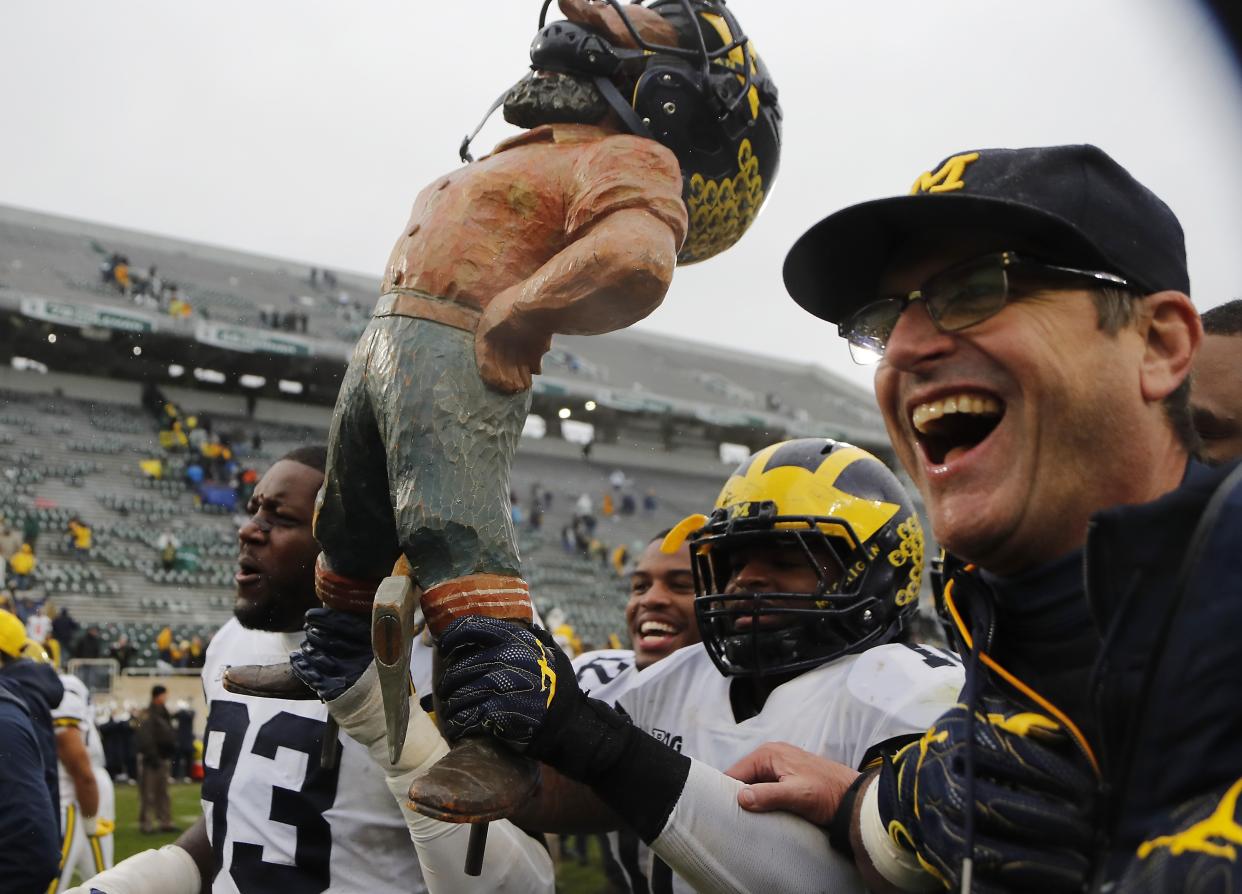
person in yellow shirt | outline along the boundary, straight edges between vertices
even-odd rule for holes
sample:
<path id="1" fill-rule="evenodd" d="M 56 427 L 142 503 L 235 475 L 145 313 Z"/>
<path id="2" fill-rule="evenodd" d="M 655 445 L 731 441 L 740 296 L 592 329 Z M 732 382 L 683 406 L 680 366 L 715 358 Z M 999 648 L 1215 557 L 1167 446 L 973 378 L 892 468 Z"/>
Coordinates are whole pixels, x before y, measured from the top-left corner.
<path id="1" fill-rule="evenodd" d="M 23 543 L 20 549 L 9 561 L 9 566 L 15 590 L 25 590 L 31 586 L 33 573 L 37 563 L 32 546 L 28 543 Z"/>
<path id="2" fill-rule="evenodd" d="M 93 529 L 88 525 L 75 519 L 69 523 L 75 557 L 80 561 L 85 561 L 89 558 L 93 542 Z"/>

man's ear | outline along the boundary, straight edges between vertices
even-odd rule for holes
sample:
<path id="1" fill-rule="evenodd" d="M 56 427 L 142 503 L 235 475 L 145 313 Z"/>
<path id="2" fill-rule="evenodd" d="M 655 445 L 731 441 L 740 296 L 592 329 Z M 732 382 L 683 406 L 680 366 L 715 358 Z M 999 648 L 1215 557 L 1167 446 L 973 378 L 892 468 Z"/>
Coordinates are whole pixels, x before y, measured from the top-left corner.
<path id="1" fill-rule="evenodd" d="M 1164 291 L 1149 295 L 1142 300 L 1145 309 L 1144 352 L 1140 376 L 1140 384 L 1144 399 L 1150 403 L 1159 402 L 1173 392 L 1189 375 L 1194 357 L 1203 339 L 1202 323 L 1189 297 L 1183 293 L 1175 291 Z"/>

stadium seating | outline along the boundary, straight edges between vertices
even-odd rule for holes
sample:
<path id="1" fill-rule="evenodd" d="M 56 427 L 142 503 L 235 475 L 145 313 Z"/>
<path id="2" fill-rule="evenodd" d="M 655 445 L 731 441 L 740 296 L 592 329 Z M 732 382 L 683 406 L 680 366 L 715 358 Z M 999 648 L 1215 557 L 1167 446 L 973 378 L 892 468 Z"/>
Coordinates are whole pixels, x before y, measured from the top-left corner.
<path id="1" fill-rule="evenodd" d="M 31 512 L 40 523 L 35 589 L 19 595 L 50 597 L 57 606 L 67 606 L 82 624 L 100 623 L 106 647 L 123 632 L 139 647 L 138 664 L 153 664 L 154 654 L 147 645 L 161 626 L 172 623 L 177 639 L 213 631 L 230 616 L 237 530 L 231 515 L 204 512 L 180 478 L 186 460 L 164 456 L 162 479 L 143 474 L 139 462 L 160 455 L 153 422 L 131 406 L 26 393 L 9 389 L 0 392 L 0 465 L 11 485 L 0 493 L 0 512 L 16 526 Z M 523 449 L 514 470 L 513 489 L 525 518 L 529 519 L 532 490 L 552 494 L 539 531 L 523 526 L 521 544 L 524 566 L 537 605 L 543 613 L 559 606 L 585 642 L 602 646 L 612 633 L 624 637 L 622 614 L 627 583 L 610 565 L 565 551 L 560 532 L 571 523 L 580 494 L 591 496 L 597 518 L 596 535 L 609 551 L 622 543 L 635 553 L 657 530 L 709 505 L 723 477 L 710 467 L 710 473 L 695 475 L 584 461 L 575 453 L 572 460 Z M 294 446 L 326 440 L 326 429 L 221 416 L 212 418 L 217 431 L 236 431 L 242 460 L 261 470 Z M 658 511 L 605 517 L 599 509 L 616 467 L 627 473 L 627 489 L 639 506 L 648 489 L 658 495 Z M 196 557 L 196 567 L 164 570 L 156 541 L 167 530 Z M 90 558 L 83 562 L 69 549 L 67 523 L 77 515 L 94 529 Z M 245 440 L 257 432 L 265 448 L 249 451 Z"/>

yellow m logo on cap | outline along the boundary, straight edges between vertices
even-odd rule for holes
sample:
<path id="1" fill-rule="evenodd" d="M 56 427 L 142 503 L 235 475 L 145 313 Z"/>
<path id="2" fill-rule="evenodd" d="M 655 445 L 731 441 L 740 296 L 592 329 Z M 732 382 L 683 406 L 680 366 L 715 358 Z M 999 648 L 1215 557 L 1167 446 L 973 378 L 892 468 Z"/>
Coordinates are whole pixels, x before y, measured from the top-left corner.
<path id="1" fill-rule="evenodd" d="M 965 167 L 979 158 L 978 151 L 949 157 L 936 173 L 924 172 L 919 175 L 910 190 L 910 194 L 947 192 L 964 188 L 962 178 Z"/>

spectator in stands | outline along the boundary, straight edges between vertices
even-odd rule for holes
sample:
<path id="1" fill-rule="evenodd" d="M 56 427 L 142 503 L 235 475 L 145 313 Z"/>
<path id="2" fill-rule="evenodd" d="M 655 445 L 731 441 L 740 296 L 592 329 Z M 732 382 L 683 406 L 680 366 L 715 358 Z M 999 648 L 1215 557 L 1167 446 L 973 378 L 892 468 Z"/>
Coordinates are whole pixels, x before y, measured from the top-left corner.
<path id="1" fill-rule="evenodd" d="M 195 634 L 191 639 L 189 643 L 187 655 L 187 667 L 200 669 L 204 666 L 205 656 L 205 647 L 202 638 Z"/>
<path id="2" fill-rule="evenodd" d="M 52 635 L 52 619 L 47 616 L 45 605 L 38 605 L 27 618 L 26 625 L 27 638 L 42 646 Z"/>
<path id="3" fill-rule="evenodd" d="M 627 491 L 622 494 L 620 499 L 619 514 L 625 516 L 630 516 L 634 514 L 636 510 L 636 501 L 634 495 Z"/>
<path id="4" fill-rule="evenodd" d="M 40 523 L 37 514 L 32 510 L 25 515 L 23 522 L 22 541 L 30 546 L 32 550 L 37 547 L 37 542 L 41 532 L 40 527 Z"/>
<path id="5" fill-rule="evenodd" d="M 609 479 L 611 486 L 614 491 L 619 492 L 623 489 L 627 481 L 627 477 L 624 471 L 620 469 L 614 469 L 610 474 Z"/>
<path id="6" fill-rule="evenodd" d="M 185 479 L 187 488 L 196 492 L 203 482 L 205 477 L 205 471 L 203 466 L 197 458 L 192 460 L 186 467 L 185 473 Z"/>
<path id="7" fill-rule="evenodd" d="M 124 669 L 131 666 L 134 662 L 136 654 L 136 649 L 130 642 L 127 634 L 121 634 L 113 645 L 108 649 L 108 656 L 117 661 L 120 669 Z"/>
<path id="8" fill-rule="evenodd" d="M 654 489 L 648 489 L 644 495 L 643 502 L 643 511 L 647 514 L 653 514 L 657 509 L 658 504 L 656 494 Z"/>
<path id="9" fill-rule="evenodd" d="M 6 561 L 18 551 L 23 541 L 22 536 L 16 529 L 12 527 L 6 519 L 0 525 L 0 557 Z"/>
<path id="10" fill-rule="evenodd" d="M 173 665 L 172 646 L 173 648 L 173 635 L 170 626 L 164 626 L 157 635 L 155 642 L 157 650 L 158 661 L 166 665 L 165 670 L 170 670 Z"/>
<path id="11" fill-rule="evenodd" d="M 51 621 L 52 635 L 59 645 L 62 652 L 69 653 L 75 644 L 80 626 L 79 622 L 73 618 L 68 607 L 59 610 Z"/>
<path id="12" fill-rule="evenodd" d="M 596 524 L 593 512 L 593 503 L 589 494 L 584 492 L 579 497 L 576 503 L 575 510 L 575 522 L 581 520 L 587 526 L 588 533 L 593 532 Z"/>
<path id="13" fill-rule="evenodd" d="M 102 651 L 102 644 L 98 627 L 91 624 L 73 646 L 71 651 L 72 657 L 80 659 L 97 659 L 101 657 Z"/>
<path id="14" fill-rule="evenodd" d="M 1195 426 L 1202 440 L 1201 455 L 1210 462 L 1218 464 L 1242 458 L 1242 299 L 1236 299 L 1202 313 L 1204 340 L 1195 360 L 1191 397 Z"/>
<path id="15" fill-rule="evenodd" d="M 177 560 L 178 541 L 174 536 L 167 534 L 162 536 L 156 544 L 159 551 L 163 570 L 167 572 L 174 570 Z"/>
<path id="16" fill-rule="evenodd" d="M 537 500 L 532 504 L 528 520 L 529 527 L 533 530 L 540 530 L 542 526 L 543 514 L 543 505 Z"/>
<path id="17" fill-rule="evenodd" d="M 625 574 L 629 563 L 630 556 L 628 547 L 623 544 L 618 546 L 613 550 L 610 561 L 615 572 L 620 576 Z"/>
<path id="18" fill-rule="evenodd" d="M 20 591 L 29 589 L 33 581 L 33 575 L 38 563 L 31 544 L 27 542 L 22 544 L 19 550 L 9 561 L 9 570 L 12 588 Z"/>
<path id="19" fill-rule="evenodd" d="M 90 558 L 93 542 L 93 530 L 87 523 L 78 520 L 76 524 L 71 523 L 70 527 L 72 538 L 72 549 L 75 559 L 84 562 Z"/>
<path id="20" fill-rule="evenodd" d="M 604 493 L 601 504 L 601 512 L 603 517 L 611 519 L 614 517 L 614 501 L 611 493 Z"/>
<path id="21" fill-rule="evenodd" d="M 176 741 L 171 719 L 165 704 L 167 700 L 167 688 L 156 684 L 152 689 L 150 704 L 136 734 L 136 745 L 140 759 L 139 772 L 140 798 L 139 826 L 145 835 L 156 831 L 153 821 L 159 821 L 158 832 L 180 831 L 172 823 L 171 802 L 168 786 L 172 757 L 175 751 Z"/>

